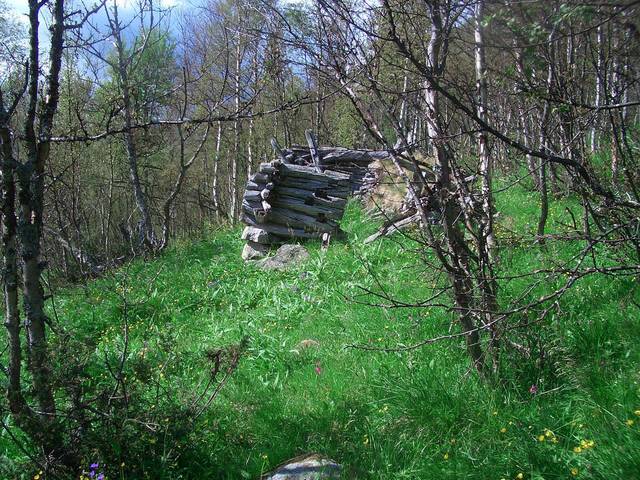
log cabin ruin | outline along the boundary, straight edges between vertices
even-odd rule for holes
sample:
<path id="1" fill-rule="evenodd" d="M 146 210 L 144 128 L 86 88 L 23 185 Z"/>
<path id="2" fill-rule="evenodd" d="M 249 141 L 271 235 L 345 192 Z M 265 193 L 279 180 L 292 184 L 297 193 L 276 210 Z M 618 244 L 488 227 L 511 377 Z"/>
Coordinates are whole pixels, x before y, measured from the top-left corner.
<path id="1" fill-rule="evenodd" d="M 388 151 L 359 150 L 336 147 L 318 147 L 311 131 L 306 131 L 308 146 L 293 146 L 283 150 L 273 138 L 272 145 L 279 158 L 269 162 L 262 163 L 247 183 L 242 203 L 242 221 L 246 225 L 241 236 L 246 243 L 242 258 L 249 259 L 259 258 L 268 252 L 271 246 L 302 239 L 320 239 L 327 245 L 331 237 L 341 234 L 339 223 L 343 216 L 348 199 L 353 196 L 368 200 L 369 213 L 382 215 L 385 221 L 380 230 L 366 240 L 368 242 L 419 222 L 419 217 L 411 203 L 406 200 L 406 189 L 400 180 L 389 169 L 389 155 Z M 402 166 L 417 183 L 432 181 L 433 175 L 427 163 L 418 167 L 407 160 L 402 160 Z"/>

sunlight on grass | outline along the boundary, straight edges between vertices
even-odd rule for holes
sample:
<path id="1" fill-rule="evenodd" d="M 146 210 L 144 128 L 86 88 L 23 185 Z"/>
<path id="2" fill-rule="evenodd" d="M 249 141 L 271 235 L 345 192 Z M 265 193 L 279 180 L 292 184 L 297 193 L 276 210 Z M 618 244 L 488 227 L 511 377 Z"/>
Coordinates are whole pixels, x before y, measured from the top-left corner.
<path id="1" fill-rule="evenodd" d="M 175 465 L 166 465 L 167 478 L 253 478 L 287 458 L 303 452 L 319 451 L 345 464 L 345 478 L 399 479 L 404 478 L 632 478 L 637 474 L 640 451 L 640 419 L 638 330 L 640 315 L 629 299 L 639 297 L 633 282 L 594 277 L 582 281 L 562 301 L 562 308 L 540 328 L 548 357 L 511 364 L 502 386 L 484 385 L 470 371 L 461 343 L 440 343 L 405 353 L 372 353 L 344 347 L 350 343 L 383 346 L 407 345 L 449 329 L 451 317 L 443 311 L 414 308 L 396 309 L 367 306 L 360 287 L 376 288 L 371 271 L 390 294 L 409 301 L 427 297 L 432 285 L 429 272 L 414 264 L 413 255 L 404 248 L 413 244 L 399 237 L 365 246 L 360 242 L 375 228 L 352 203 L 343 222 L 350 240 L 334 243 L 326 253 L 311 243 L 311 259 L 300 268 L 284 272 L 265 272 L 243 264 L 239 254 L 242 246 L 237 229 L 213 232 L 203 241 L 178 245 L 156 262 L 135 262 L 85 287 L 59 291 L 51 311 L 78 333 L 77 341 L 92 344 L 96 365 L 122 345 L 124 307 L 131 335 L 129 358 L 137 361 L 130 382 L 178 385 L 185 395 L 199 387 L 208 351 L 248 338 L 247 348 L 235 375 L 196 429 Z M 522 189 L 499 200 L 500 220 L 512 231 L 525 236 L 533 229 L 521 219 L 530 218 L 536 200 Z M 524 271 L 547 260 L 538 249 L 515 246 L 504 253 L 503 268 L 511 272 Z M 517 294 L 521 286 L 514 280 L 504 298 Z M 532 384 L 547 394 L 530 394 Z M 154 448 L 155 437 L 149 435 L 149 448 Z M 563 226 L 550 222 L 550 227 L 559 231 Z"/>

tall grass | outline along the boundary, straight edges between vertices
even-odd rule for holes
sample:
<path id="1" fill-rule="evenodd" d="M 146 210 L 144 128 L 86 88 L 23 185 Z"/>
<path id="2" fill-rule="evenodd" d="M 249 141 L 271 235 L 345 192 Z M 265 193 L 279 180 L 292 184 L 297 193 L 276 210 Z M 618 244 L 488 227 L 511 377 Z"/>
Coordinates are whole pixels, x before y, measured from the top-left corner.
<path id="1" fill-rule="evenodd" d="M 404 353 L 373 353 L 344 347 L 351 344 L 383 346 L 407 345 L 452 329 L 452 317 L 443 310 L 412 308 L 397 309 L 368 306 L 361 288 L 384 288 L 388 293 L 411 302 L 426 298 L 439 278 L 416 261 L 412 243 L 400 237 L 364 246 L 361 242 L 374 228 L 355 204 L 350 206 L 343 224 L 349 240 L 333 243 L 328 252 L 310 244 L 311 260 L 287 272 L 266 272 L 243 264 L 239 255 L 242 246 L 237 229 L 212 232 L 202 241 L 177 245 L 161 258 L 152 262 L 138 261 L 84 287 L 60 290 L 51 305 L 51 312 L 73 336 L 53 339 L 61 355 L 76 347 L 90 356 L 88 386 L 105 380 L 104 359 L 116 354 L 123 340 L 122 318 L 125 312 L 130 330 L 131 382 L 141 389 L 170 388 L 186 398 L 199 388 L 210 350 L 246 339 L 248 343 L 238 369 L 211 409 L 174 445 L 163 444 L 163 430 L 138 437 L 139 464 L 122 466 L 113 458 L 86 458 L 105 463 L 110 478 L 255 478 L 277 464 L 300 453 L 318 451 L 344 464 L 345 478 L 396 479 L 468 478 L 473 479 L 640 478 L 640 313 L 637 281 L 592 276 L 578 282 L 544 324 L 534 327 L 543 345 L 530 360 L 514 357 L 505 368 L 505 383 L 487 386 L 472 373 L 462 344 L 456 341 L 439 343 Z M 506 245 L 501 266 L 503 272 L 522 272 L 578 250 L 580 246 L 569 243 L 543 251 L 512 239 L 526 237 L 535 227 L 535 197 L 517 188 L 498 198 L 499 232 Z M 30 478 L 31 472 L 20 473 L 25 457 L 4 433 L 0 437 L 0 477 Z M 570 203 L 554 202 L 548 229 L 561 232 Z M 505 285 L 504 298 L 516 297 L 523 285 L 515 281 Z M 167 417 L 165 421 L 175 429 L 188 419 Z M 531 295 L 538 295 L 554 285 L 543 285 Z M 539 386 L 539 394 L 529 393 L 532 384 Z"/>

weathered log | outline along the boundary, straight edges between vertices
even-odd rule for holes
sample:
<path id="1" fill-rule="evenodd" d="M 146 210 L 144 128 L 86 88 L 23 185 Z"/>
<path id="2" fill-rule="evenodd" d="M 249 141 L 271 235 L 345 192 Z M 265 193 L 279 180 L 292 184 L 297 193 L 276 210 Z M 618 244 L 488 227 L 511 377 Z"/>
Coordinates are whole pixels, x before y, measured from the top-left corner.
<path id="1" fill-rule="evenodd" d="M 267 212 L 263 208 L 261 203 L 252 202 L 246 201 L 248 200 L 243 199 L 242 206 L 242 211 L 251 215 L 256 219 L 257 223 L 265 223 L 267 216 Z"/>
<path id="2" fill-rule="evenodd" d="M 322 171 L 321 164 L 321 160 L 318 153 L 318 148 L 316 139 L 311 130 L 305 130 L 305 136 L 307 140 L 312 161 L 315 168 L 316 172 L 321 173 Z"/>
<path id="3" fill-rule="evenodd" d="M 261 183 L 265 184 L 271 181 L 272 180 L 270 175 L 268 175 L 264 174 L 259 172 L 252 175 L 251 180 L 252 181 L 256 183 Z"/>
<path id="4" fill-rule="evenodd" d="M 304 180 L 297 178 L 285 178 L 287 177 L 279 179 L 278 186 L 275 190 L 279 191 L 283 187 L 306 190 L 317 193 L 320 191 L 325 191 L 327 195 L 329 195 L 346 199 L 351 193 L 351 188 L 347 186 L 332 186 L 325 183 Z"/>
<path id="5" fill-rule="evenodd" d="M 335 180 L 339 182 L 344 182 L 344 184 L 348 184 L 349 179 L 349 175 L 344 173 L 327 170 L 321 173 L 316 172 L 310 167 L 294 165 L 288 165 L 284 164 L 280 166 L 280 171 L 281 175 L 285 176 L 300 177 L 319 180 L 320 181 L 327 181 L 327 177 Z"/>
<path id="6" fill-rule="evenodd" d="M 279 236 L 291 238 L 300 238 L 307 239 L 320 237 L 321 233 L 310 231 L 303 230 L 305 229 L 288 227 L 282 225 L 267 223 L 262 224 L 257 222 L 256 218 L 249 214 L 243 212 L 241 219 L 245 223 L 251 226 L 257 227 L 270 233 Z"/>
<path id="7" fill-rule="evenodd" d="M 247 199 L 245 196 L 243 199 L 242 205 L 252 209 L 262 209 L 262 205 L 261 202 L 263 202 L 259 199 Z"/>
<path id="8" fill-rule="evenodd" d="M 260 201 L 262 200 L 261 193 L 263 191 L 255 190 L 246 190 L 243 196 L 244 199 L 248 201 L 253 201 L 255 200 Z"/>
<path id="9" fill-rule="evenodd" d="M 340 220 L 344 213 L 344 209 L 335 209 L 317 205 L 311 205 L 306 203 L 302 200 L 291 197 L 278 197 L 273 202 L 273 208 L 281 208 L 293 210 L 299 212 L 315 217 L 316 219 L 320 219 L 324 218 L 332 220 Z"/>
<path id="10" fill-rule="evenodd" d="M 320 232 L 333 231 L 338 227 L 337 223 L 331 220 L 320 221 L 312 216 L 282 208 L 273 208 L 269 214 L 269 223 L 273 223 L 295 228 L 300 228 L 307 231 L 316 231 Z"/>
<path id="11" fill-rule="evenodd" d="M 276 194 L 276 198 L 285 197 L 289 197 L 302 199 L 306 203 L 310 205 L 320 205 L 332 208 L 344 208 L 347 202 L 346 199 L 332 196 L 326 194 L 326 190 L 322 189 L 312 190 L 307 190 L 295 188 L 283 187 L 278 187 Z"/>
<path id="12" fill-rule="evenodd" d="M 285 157 L 285 153 L 283 150 L 280 146 L 275 138 L 271 138 L 271 144 L 274 150 L 284 162 L 287 162 L 286 155 Z"/>
<path id="13" fill-rule="evenodd" d="M 255 212 L 255 217 L 258 223 L 261 224 L 265 224 L 268 220 L 268 213 L 263 210 L 259 210 Z"/>
<path id="14" fill-rule="evenodd" d="M 261 183 L 257 183 L 252 181 L 248 181 L 246 185 L 246 190 L 258 190 L 260 191 L 265 188 L 269 184 Z"/>
<path id="15" fill-rule="evenodd" d="M 324 197 L 314 196 L 313 199 L 313 205 L 319 205 L 328 207 L 333 208 L 339 208 L 343 210 L 345 208 L 347 201 L 346 199 L 330 196 L 328 195 Z"/>
<path id="16" fill-rule="evenodd" d="M 279 170 L 275 167 L 269 164 L 265 164 L 263 163 L 259 169 L 259 172 L 266 175 L 270 175 L 272 176 L 277 175 L 278 171 Z"/>
<path id="17" fill-rule="evenodd" d="M 420 213 L 414 213 L 404 217 L 393 221 L 384 225 L 375 233 L 364 240 L 365 245 L 366 244 L 370 243 L 383 236 L 387 236 L 410 227 L 411 225 L 420 223 Z"/>

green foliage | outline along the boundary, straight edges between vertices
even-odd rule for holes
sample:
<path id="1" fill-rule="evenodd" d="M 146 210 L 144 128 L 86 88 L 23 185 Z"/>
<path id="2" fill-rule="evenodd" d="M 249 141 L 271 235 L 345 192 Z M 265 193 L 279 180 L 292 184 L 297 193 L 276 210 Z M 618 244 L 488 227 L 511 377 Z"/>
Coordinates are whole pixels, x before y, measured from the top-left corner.
<path id="1" fill-rule="evenodd" d="M 243 264 L 239 255 L 242 245 L 237 230 L 210 231 L 200 242 L 177 244 L 156 262 L 138 261 L 81 289 L 61 291 L 51 305 L 73 335 L 53 338 L 60 382 L 82 364 L 87 390 L 109 382 L 104 363 L 116 364 L 123 344 L 125 312 L 128 323 L 129 348 L 126 375 L 133 399 L 131 417 L 153 419 L 160 425 L 155 431 L 132 422 L 118 430 L 105 429 L 98 421 L 84 460 L 103 464 L 110 478 L 253 478 L 296 454 L 317 450 L 345 464 L 345 478 L 397 479 L 434 478 L 502 478 L 551 479 L 572 477 L 590 479 L 634 478 L 640 465 L 640 399 L 637 343 L 640 338 L 639 292 L 637 281 L 594 276 L 582 280 L 560 300 L 559 309 L 540 325 L 530 340 L 531 359 L 506 353 L 503 359 L 504 384 L 488 385 L 469 372 L 470 366 L 462 345 L 455 340 L 401 353 L 373 353 L 344 347 L 352 343 L 379 347 L 408 345 L 449 330 L 453 317 L 441 309 L 367 307 L 361 287 L 375 289 L 379 280 L 388 293 L 408 302 L 428 297 L 435 280 L 428 268 L 416 265 L 411 242 L 399 237 L 364 246 L 362 240 L 375 228 L 352 203 L 342 224 L 349 234 L 347 242 L 335 242 L 326 253 L 310 244 L 311 259 L 297 270 L 267 273 Z M 522 243 L 535 229 L 536 196 L 516 187 L 498 197 L 499 220 L 498 233 L 504 246 L 502 272 L 514 275 L 567 258 L 581 248 L 568 242 L 562 248 L 542 250 Z M 186 405 L 202 387 L 210 366 L 208 355 L 215 349 L 246 339 L 248 343 L 238 369 L 211 408 L 194 422 Z M 0 438 L 0 455 L 12 460 L 1 467 L 0 476 L 28 478 L 17 473 L 26 460 L 3 434 Z M 567 209 L 577 206 L 571 199 L 553 203 L 548 228 L 561 233 Z M 505 299 L 520 294 L 525 283 L 516 279 L 504 291 Z M 557 286 L 542 284 L 528 294 L 535 298 Z M 533 383 L 539 388 L 538 395 L 528 392 Z M 157 398 L 158 390 L 174 393 Z"/>

